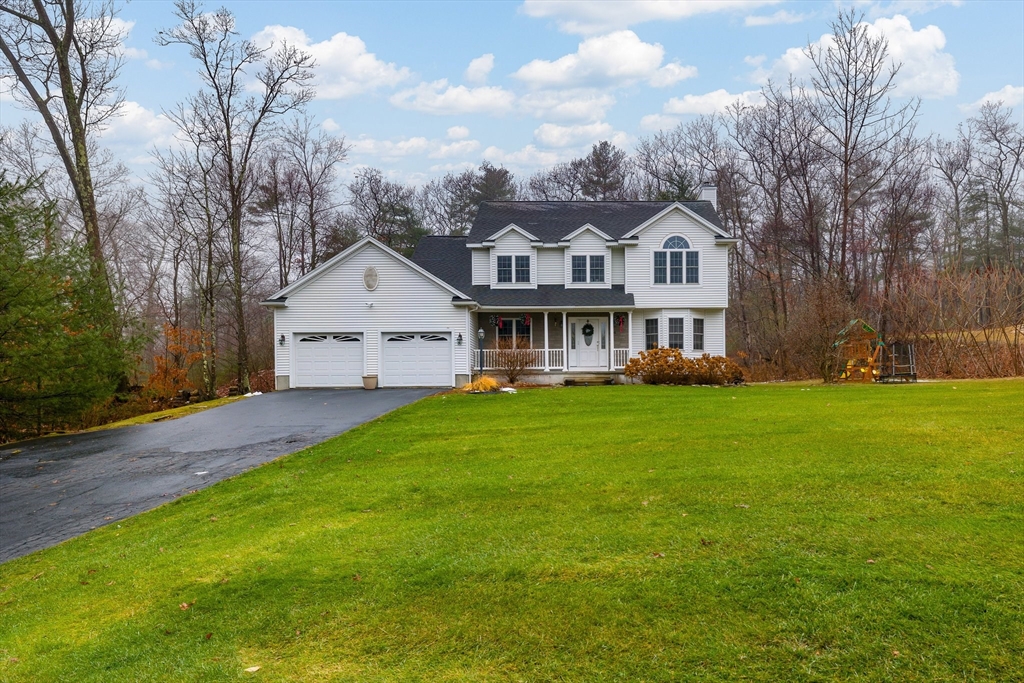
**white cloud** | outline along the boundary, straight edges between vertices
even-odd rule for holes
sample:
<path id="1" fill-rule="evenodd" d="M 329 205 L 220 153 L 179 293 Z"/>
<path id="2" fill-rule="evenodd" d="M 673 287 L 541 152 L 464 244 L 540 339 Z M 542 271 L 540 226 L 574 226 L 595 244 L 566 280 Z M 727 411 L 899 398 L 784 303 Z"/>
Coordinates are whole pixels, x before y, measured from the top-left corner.
<path id="1" fill-rule="evenodd" d="M 564 126 L 545 122 L 534 131 L 534 139 L 543 146 L 556 148 L 576 146 L 613 137 L 614 131 L 611 125 L 605 122 L 598 122 L 589 124 Z"/>
<path id="2" fill-rule="evenodd" d="M 659 131 L 674 128 L 680 123 L 680 119 L 676 117 L 659 114 L 653 114 L 642 117 L 640 124 L 641 130 L 652 131 Z"/>
<path id="3" fill-rule="evenodd" d="M 484 159 L 497 164 L 525 170 L 535 170 L 539 168 L 550 167 L 557 163 L 573 158 L 573 153 L 569 151 L 540 150 L 532 143 L 518 150 L 509 152 L 495 146 L 491 146 L 485 149 L 482 155 Z"/>
<path id="4" fill-rule="evenodd" d="M 262 48 L 282 40 L 311 54 L 316 61 L 316 86 L 318 99 L 340 99 L 383 88 L 392 88 L 410 76 L 410 71 L 405 67 L 398 68 L 394 63 L 384 62 L 368 51 L 364 42 L 359 37 L 340 32 L 323 41 L 314 43 L 302 29 L 288 26 L 270 25 L 253 36 L 253 41 Z"/>
<path id="5" fill-rule="evenodd" d="M 446 134 L 447 138 L 451 140 L 463 140 L 469 137 L 470 132 L 467 126 L 452 126 L 447 129 Z"/>
<path id="6" fill-rule="evenodd" d="M 393 160 L 406 157 L 426 156 L 433 159 L 442 159 L 464 157 L 474 153 L 482 146 L 478 140 L 463 139 L 448 142 L 419 136 L 397 140 L 379 140 L 364 135 L 349 141 L 353 155 L 377 157 L 384 160 Z"/>
<path id="7" fill-rule="evenodd" d="M 340 125 L 331 118 L 326 118 L 321 125 L 321 126 L 325 131 L 330 132 L 335 132 L 340 130 Z"/>
<path id="8" fill-rule="evenodd" d="M 147 51 L 144 49 L 124 46 L 126 47 L 122 47 L 122 51 L 125 57 L 129 59 L 146 59 L 148 55 Z"/>
<path id="9" fill-rule="evenodd" d="M 943 51 L 947 40 L 943 31 L 936 26 L 930 25 L 915 31 L 909 19 L 901 14 L 890 18 L 882 17 L 867 25 L 872 36 L 884 36 L 888 42 L 889 54 L 892 63 L 903 63 L 896 80 L 895 95 L 910 97 L 939 98 L 956 94 L 960 79 L 953 56 Z M 787 50 L 767 68 L 759 66 L 752 74 L 752 80 L 762 84 L 771 79 L 782 82 L 788 79 L 790 75 L 809 80 L 813 70 L 813 65 L 802 47 L 794 47 Z M 824 34 L 813 44 L 816 49 L 826 50 L 835 43 L 831 34 Z"/>
<path id="10" fill-rule="evenodd" d="M 475 162 L 466 161 L 460 162 L 437 164 L 430 166 L 428 170 L 434 173 L 445 173 L 454 171 L 459 172 L 476 168 L 477 166 Z"/>
<path id="11" fill-rule="evenodd" d="M 672 63 L 662 67 L 665 51 L 662 45 L 645 43 L 632 31 L 625 30 L 586 39 L 580 43 L 576 52 L 551 61 L 539 59 L 531 61 L 516 71 L 513 76 L 533 88 L 577 87 L 591 85 L 623 85 L 643 80 L 649 81 L 654 85 L 668 85 L 696 75 L 697 71 L 695 67 Z"/>
<path id="12" fill-rule="evenodd" d="M 677 61 L 666 65 L 655 72 L 649 80 L 650 85 L 657 87 L 665 87 L 673 85 L 678 82 L 687 79 L 696 77 L 698 73 L 697 67 L 680 65 Z"/>
<path id="13" fill-rule="evenodd" d="M 511 110 L 515 101 L 515 94 L 498 86 L 484 86 L 470 89 L 463 85 L 451 86 L 445 78 L 430 83 L 424 82 L 413 88 L 398 92 L 390 98 L 391 103 L 397 107 L 436 115 L 482 113 L 502 115 Z"/>
<path id="14" fill-rule="evenodd" d="M 400 140 L 396 142 L 387 140 L 378 140 L 365 136 L 361 136 L 354 140 L 350 140 L 351 150 L 354 154 L 373 156 L 389 159 L 411 156 L 426 154 L 431 148 L 431 142 L 425 137 L 416 137 Z"/>
<path id="15" fill-rule="evenodd" d="M 811 16 L 807 14 L 794 14 L 784 10 L 780 10 L 770 15 L 750 15 L 744 18 L 744 25 L 748 27 L 768 26 L 782 24 L 792 24 L 799 23 Z"/>
<path id="16" fill-rule="evenodd" d="M 762 6 L 776 4 L 781 0 L 705 0 L 698 2 L 691 0 L 644 0 L 592 2 L 582 2 L 575 0 L 525 0 L 520 10 L 529 17 L 554 19 L 562 31 L 570 33 L 591 34 L 610 31 L 649 21 L 669 21 L 683 19 L 700 14 L 728 11 L 747 11 Z"/>
<path id="17" fill-rule="evenodd" d="M 545 90 L 528 93 L 520 98 L 518 104 L 520 110 L 531 116 L 559 121 L 590 121 L 603 119 L 607 110 L 616 103 L 615 97 L 608 93 L 591 89 L 568 89 L 566 90 Z"/>
<path id="18" fill-rule="evenodd" d="M 464 157 L 477 151 L 480 147 L 479 141 L 475 140 L 461 140 L 446 144 L 442 144 L 428 154 L 430 158 L 439 158 Z"/>
<path id="19" fill-rule="evenodd" d="M 101 133 L 104 143 L 113 147 L 138 148 L 166 147 L 172 143 L 177 129 L 173 122 L 165 115 L 146 108 L 134 101 L 125 101 L 117 116 L 111 118 L 106 129 Z"/>
<path id="20" fill-rule="evenodd" d="M 763 99 L 760 92 L 755 90 L 732 94 L 722 88 L 708 93 L 700 95 L 687 94 L 682 97 L 673 97 L 664 105 L 663 110 L 664 114 L 688 115 L 703 115 L 717 113 L 723 111 L 730 105 L 737 101 L 747 105 L 759 104 Z"/>
<path id="21" fill-rule="evenodd" d="M 145 62 L 146 66 L 151 69 L 156 70 L 164 70 L 172 68 L 175 64 L 172 62 L 165 62 L 154 58 L 155 59 L 150 59 Z"/>
<path id="22" fill-rule="evenodd" d="M 486 83 L 488 77 L 494 66 L 494 55 L 489 52 L 471 61 L 464 74 L 465 79 L 469 82 L 475 84 L 482 84 Z"/>
<path id="23" fill-rule="evenodd" d="M 999 90 L 987 93 L 973 103 L 963 104 L 959 106 L 960 110 L 965 113 L 970 113 L 978 111 L 982 105 L 987 103 L 1002 102 L 1004 106 L 1013 107 L 1021 107 L 1024 103 L 1024 87 L 1018 86 L 1007 85 Z"/>

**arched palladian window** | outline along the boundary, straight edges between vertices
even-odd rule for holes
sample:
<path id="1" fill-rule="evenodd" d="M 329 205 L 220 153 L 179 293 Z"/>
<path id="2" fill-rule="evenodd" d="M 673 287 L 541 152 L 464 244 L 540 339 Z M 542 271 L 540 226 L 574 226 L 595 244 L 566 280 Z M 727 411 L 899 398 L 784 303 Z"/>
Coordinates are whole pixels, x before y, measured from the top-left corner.
<path id="1" fill-rule="evenodd" d="M 660 251 L 653 251 L 653 284 L 699 284 L 699 253 L 691 249 L 691 245 L 683 236 L 673 235 L 665 240 Z"/>

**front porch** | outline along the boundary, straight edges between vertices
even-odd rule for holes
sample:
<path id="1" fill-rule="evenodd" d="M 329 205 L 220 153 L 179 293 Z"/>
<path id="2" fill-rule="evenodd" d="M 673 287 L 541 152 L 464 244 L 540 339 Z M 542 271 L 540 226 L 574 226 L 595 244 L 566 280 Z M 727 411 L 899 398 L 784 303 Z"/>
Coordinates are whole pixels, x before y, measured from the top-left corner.
<path id="1" fill-rule="evenodd" d="M 517 352 L 526 356 L 527 369 L 531 375 L 552 375 L 547 381 L 563 381 L 563 375 L 572 373 L 620 375 L 633 351 L 631 345 L 632 311 L 599 311 L 571 309 L 555 311 L 534 310 L 530 311 L 477 311 L 474 329 L 484 331 L 483 344 L 474 338 L 474 372 L 500 371 L 502 367 L 500 346 L 516 341 Z"/>

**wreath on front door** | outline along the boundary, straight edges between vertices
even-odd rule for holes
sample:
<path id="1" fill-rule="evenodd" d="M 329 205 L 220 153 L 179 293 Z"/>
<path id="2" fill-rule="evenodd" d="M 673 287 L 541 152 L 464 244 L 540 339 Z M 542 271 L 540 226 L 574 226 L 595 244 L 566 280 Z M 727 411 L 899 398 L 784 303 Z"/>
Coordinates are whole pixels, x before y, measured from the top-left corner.
<path id="1" fill-rule="evenodd" d="M 588 322 L 582 327 L 581 331 L 584 336 L 589 337 L 593 336 L 594 332 L 594 326 Z"/>

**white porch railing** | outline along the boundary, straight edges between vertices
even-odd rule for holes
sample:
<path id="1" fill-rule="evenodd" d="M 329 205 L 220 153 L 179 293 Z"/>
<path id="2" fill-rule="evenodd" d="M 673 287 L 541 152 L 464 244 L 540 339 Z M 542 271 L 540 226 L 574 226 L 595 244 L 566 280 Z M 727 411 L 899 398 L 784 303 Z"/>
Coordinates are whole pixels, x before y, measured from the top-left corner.
<path id="1" fill-rule="evenodd" d="M 548 362 L 547 369 L 561 371 L 564 366 L 565 353 L 563 349 L 549 349 L 545 351 L 548 356 Z M 525 353 L 529 354 L 529 362 L 527 369 L 545 370 L 544 358 L 545 349 L 526 349 Z M 486 370 L 499 368 L 498 355 L 501 351 L 494 349 L 483 349 L 485 371 Z M 629 349 L 613 349 L 613 369 L 619 369 L 624 368 L 629 358 Z M 477 349 L 474 353 L 474 370 L 479 358 L 479 352 Z"/>
<path id="2" fill-rule="evenodd" d="M 528 369 L 544 369 L 544 349 L 523 349 L 522 352 L 529 354 L 529 360 Z M 499 368 L 498 355 L 502 351 L 497 349 L 484 349 L 484 365 L 485 369 Z"/>

